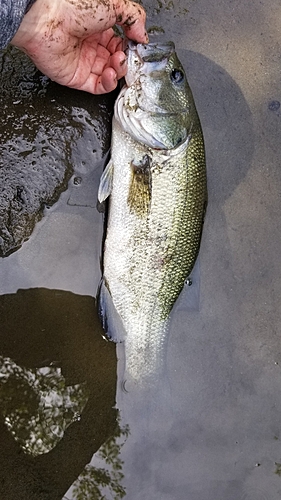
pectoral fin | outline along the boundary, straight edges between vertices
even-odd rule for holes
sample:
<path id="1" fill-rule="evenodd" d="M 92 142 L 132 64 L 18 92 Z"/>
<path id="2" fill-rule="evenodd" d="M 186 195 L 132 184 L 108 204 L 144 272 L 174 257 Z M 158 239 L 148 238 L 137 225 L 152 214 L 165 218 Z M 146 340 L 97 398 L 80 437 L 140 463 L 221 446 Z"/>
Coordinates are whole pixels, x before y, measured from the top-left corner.
<path id="1" fill-rule="evenodd" d="M 141 159 L 143 160 L 137 162 L 132 160 L 131 165 L 131 182 L 127 200 L 130 208 L 130 211 L 141 217 L 146 216 L 149 212 L 151 200 L 151 172 L 150 167 L 151 159 L 147 154 Z"/>
<path id="2" fill-rule="evenodd" d="M 124 341 L 126 333 L 124 327 L 122 320 L 115 307 L 113 303 L 111 295 L 109 290 L 103 278 L 100 285 L 98 295 L 98 313 L 104 330 L 108 338 L 114 342 L 120 342 Z"/>
<path id="3" fill-rule="evenodd" d="M 106 166 L 103 172 L 101 177 L 100 182 L 98 193 L 98 201 L 101 203 L 107 199 L 110 195 L 112 190 L 113 178 L 113 169 L 114 171 L 112 159 L 110 160 Z"/>

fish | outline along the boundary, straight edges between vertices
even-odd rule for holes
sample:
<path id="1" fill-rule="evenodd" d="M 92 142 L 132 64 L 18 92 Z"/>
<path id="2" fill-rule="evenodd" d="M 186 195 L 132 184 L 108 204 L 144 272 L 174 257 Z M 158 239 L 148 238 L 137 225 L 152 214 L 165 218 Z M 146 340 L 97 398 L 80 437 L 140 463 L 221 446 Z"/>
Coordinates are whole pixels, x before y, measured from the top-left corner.
<path id="1" fill-rule="evenodd" d="M 172 309 L 192 270 L 198 255 L 207 200 L 206 166 L 203 134 L 191 90 L 183 67 L 177 56 L 174 42 L 139 44 L 129 42 L 127 51 L 128 69 L 124 85 L 116 99 L 112 124 L 111 157 L 101 176 L 98 197 L 100 204 L 109 199 L 106 233 L 103 254 L 103 275 L 99 291 L 99 312 L 104 329 L 111 340 L 125 343 L 125 380 L 129 379 L 136 384 L 151 384 L 162 369 Z"/>

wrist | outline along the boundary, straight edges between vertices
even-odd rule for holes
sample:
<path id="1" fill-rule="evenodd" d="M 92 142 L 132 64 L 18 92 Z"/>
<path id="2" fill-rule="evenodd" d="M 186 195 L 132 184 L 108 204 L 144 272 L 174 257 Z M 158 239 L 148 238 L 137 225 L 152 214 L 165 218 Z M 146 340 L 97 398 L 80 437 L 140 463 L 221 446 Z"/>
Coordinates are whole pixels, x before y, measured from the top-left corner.
<path id="1" fill-rule="evenodd" d="M 29 11 L 31 7 L 35 2 L 37 0 L 29 0 L 26 7 L 25 14 Z"/>

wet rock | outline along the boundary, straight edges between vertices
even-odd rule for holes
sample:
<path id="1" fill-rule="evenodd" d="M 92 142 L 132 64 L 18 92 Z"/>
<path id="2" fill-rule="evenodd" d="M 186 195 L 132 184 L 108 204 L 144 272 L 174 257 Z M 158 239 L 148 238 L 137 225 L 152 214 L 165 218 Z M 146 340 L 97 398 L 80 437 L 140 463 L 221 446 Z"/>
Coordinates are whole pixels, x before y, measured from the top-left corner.
<path id="1" fill-rule="evenodd" d="M 43 216 L 45 207 L 51 205 L 57 201 L 62 191 L 67 190 L 68 182 L 74 172 L 76 164 L 91 163 L 94 169 L 96 162 L 102 158 L 109 146 L 111 117 L 114 96 L 94 96 L 62 87 L 50 81 L 37 70 L 27 57 L 14 48 L 10 48 L 0 53 L 1 72 L 0 77 L 0 104 L 1 108 L 0 123 L 1 142 L 0 147 L 0 256 L 3 257 L 18 249 L 30 236 L 35 225 Z"/>

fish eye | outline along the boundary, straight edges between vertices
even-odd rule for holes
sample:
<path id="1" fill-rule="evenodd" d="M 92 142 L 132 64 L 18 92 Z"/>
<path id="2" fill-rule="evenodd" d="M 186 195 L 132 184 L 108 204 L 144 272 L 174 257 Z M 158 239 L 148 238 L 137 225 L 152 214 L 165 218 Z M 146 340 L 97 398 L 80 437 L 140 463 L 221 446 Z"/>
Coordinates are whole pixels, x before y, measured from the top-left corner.
<path id="1" fill-rule="evenodd" d="M 178 69 L 173 69 L 171 72 L 170 77 L 172 82 L 177 84 L 182 82 L 184 78 L 184 74 L 182 70 Z"/>

